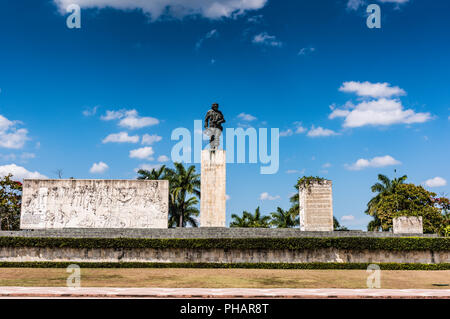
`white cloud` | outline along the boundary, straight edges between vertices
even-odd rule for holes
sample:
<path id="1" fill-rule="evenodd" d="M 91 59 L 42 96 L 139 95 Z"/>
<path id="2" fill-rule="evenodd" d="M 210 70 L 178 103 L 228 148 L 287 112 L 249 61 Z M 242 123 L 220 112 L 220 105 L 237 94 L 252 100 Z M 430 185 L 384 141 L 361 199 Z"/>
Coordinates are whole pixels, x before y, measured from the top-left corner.
<path id="1" fill-rule="evenodd" d="M 82 113 L 85 117 L 89 117 L 94 115 L 96 114 L 99 107 L 97 106 L 96 106 L 92 108 L 85 109 Z"/>
<path id="2" fill-rule="evenodd" d="M 365 0 L 348 0 L 347 5 L 347 9 L 352 10 L 357 10 L 361 7 L 367 4 L 367 1 Z M 376 0 L 379 2 L 384 3 L 403 4 L 409 2 L 409 0 Z"/>
<path id="3" fill-rule="evenodd" d="M 162 137 L 155 134 L 154 135 L 144 134 L 142 137 L 142 142 L 140 142 L 144 145 L 152 145 L 154 143 L 158 142 L 162 140 Z"/>
<path id="4" fill-rule="evenodd" d="M 338 89 L 342 92 L 351 93 L 355 93 L 359 96 L 363 97 L 382 98 L 388 98 L 394 96 L 399 96 L 407 94 L 405 91 L 397 86 L 393 87 L 387 82 L 383 83 L 372 83 L 367 81 L 363 82 L 350 81 L 348 82 L 344 82 L 342 86 Z"/>
<path id="5" fill-rule="evenodd" d="M 125 127 L 131 129 L 136 129 L 159 124 L 159 120 L 155 118 L 151 117 L 139 117 L 137 111 L 135 110 L 131 110 L 133 111 L 128 111 L 126 115 L 123 119 L 120 120 L 119 125 L 120 126 Z"/>
<path id="6" fill-rule="evenodd" d="M 343 216 L 339 219 L 343 222 L 349 221 L 353 221 L 355 220 L 355 216 L 351 215 L 346 215 L 344 216 Z"/>
<path id="7" fill-rule="evenodd" d="M 130 129 L 137 129 L 145 127 L 159 124 L 159 120 L 155 118 L 151 117 L 140 117 L 135 109 L 131 110 L 126 110 L 112 111 L 108 110 L 105 115 L 101 117 L 102 120 L 107 121 L 115 120 L 119 120 L 119 126 L 124 127 Z"/>
<path id="8" fill-rule="evenodd" d="M 13 178 L 18 180 L 29 179 L 47 179 L 48 177 L 36 171 L 33 172 L 29 171 L 23 167 L 19 166 L 15 164 L 8 164 L 10 165 L 6 165 L 0 166 L 0 176 L 3 177 L 9 174 L 13 174 Z"/>
<path id="9" fill-rule="evenodd" d="M 280 196 L 279 195 L 273 196 L 271 195 L 267 192 L 262 192 L 260 196 L 260 200 L 268 200 L 272 201 L 275 200 L 280 199 Z"/>
<path id="10" fill-rule="evenodd" d="M 383 167 L 395 165 L 399 165 L 402 163 L 401 162 L 388 155 L 384 156 L 378 157 L 375 157 L 371 159 L 362 159 L 364 158 L 359 159 L 354 163 L 350 165 L 346 165 L 346 168 L 350 170 L 361 170 L 366 168 L 375 167 Z"/>
<path id="11" fill-rule="evenodd" d="M 293 134 L 293 130 L 291 129 L 286 129 L 288 130 L 280 131 L 279 136 L 282 137 L 292 136 Z"/>
<path id="12" fill-rule="evenodd" d="M 226 199 L 227 201 L 231 199 L 231 198 L 227 193 L 226 195 Z"/>
<path id="13" fill-rule="evenodd" d="M 282 46 L 282 42 L 277 40 L 275 36 L 271 35 L 270 36 L 267 32 L 263 32 L 254 36 L 252 42 L 256 44 L 266 45 L 269 46 L 276 47 L 280 47 Z"/>
<path id="14" fill-rule="evenodd" d="M 180 19 L 184 17 L 197 15 L 209 19 L 232 18 L 244 14 L 248 11 L 257 10 L 263 8 L 268 0 L 77 0 L 76 3 L 82 8 L 97 8 L 102 9 L 108 7 L 121 10 L 130 11 L 137 9 L 140 10 L 152 20 L 155 20 L 165 15 Z M 73 0 L 53 0 L 58 7 L 61 14 L 66 14 L 66 7 L 74 2 Z"/>
<path id="15" fill-rule="evenodd" d="M 347 5 L 347 9 L 352 10 L 358 10 L 360 6 L 361 6 L 365 4 L 365 0 L 348 0 Z"/>
<path id="16" fill-rule="evenodd" d="M 411 109 L 405 109 L 400 101 L 396 99 L 391 99 L 381 98 L 381 99 L 369 101 L 364 101 L 354 106 L 352 110 L 335 109 L 329 116 L 330 119 L 341 117 L 345 118 L 343 126 L 346 127 L 360 127 L 368 125 L 389 125 L 402 123 L 405 124 L 422 123 L 431 119 L 431 113 L 417 113 Z"/>
<path id="17" fill-rule="evenodd" d="M 333 165 L 330 163 L 326 163 L 321 166 L 324 168 L 329 168 Z"/>
<path id="18" fill-rule="evenodd" d="M 333 119 L 339 117 L 345 117 L 349 115 L 350 113 L 350 111 L 346 109 L 334 109 L 332 113 L 330 114 L 328 118 L 331 119 Z"/>
<path id="19" fill-rule="evenodd" d="M 325 129 L 321 127 L 320 126 L 316 128 L 313 125 L 309 131 L 308 130 L 307 136 L 312 137 L 324 137 L 338 135 L 338 133 L 334 132 L 335 131 L 329 129 Z"/>
<path id="20" fill-rule="evenodd" d="M 130 151 L 129 156 L 131 158 L 136 158 L 140 159 L 153 160 L 153 158 L 151 157 L 154 153 L 154 151 L 152 147 L 145 147 L 136 149 Z"/>
<path id="21" fill-rule="evenodd" d="M 100 163 L 94 163 L 90 169 L 90 173 L 95 173 L 93 174 L 100 173 L 104 173 L 109 167 L 106 163 L 102 162 L 98 162 Z"/>
<path id="22" fill-rule="evenodd" d="M 157 160 L 159 162 L 168 162 L 170 160 L 169 157 L 165 156 L 166 155 L 162 155 L 158 157 Z"/>
<path id="23" fill-rule="evenodd" d="M 107 110 L 105 115 L 101 116 L 101 119 L 105 121 L 115 120 L 124 117 L 124 112 L 125 114 L 126 110 L 115 111 Z"/>
<path id="24" fill-rule="evenodd" d="M 308 55 L 306 54 L 315 52 L 316 49 L 312 47 L 307 47 L 309 48 L 304 48 L 300 49 L 300 52 L 299 50 L 298 55 Z"/>
<path id="25" fill-rule="evenodd" d="M 219 35 L 218 31 L 215 29 L 214 29 L 210 31 L 196 43 L 196 49 L 200 49 L 200 48 L 205 40 L 213 38 L 217 38 Z"/>
<path id="26" fill-rule="evenodd" d="M 307 129 L 303 127 L 301 122 L 296 122 L 294 123 L 296 126 L 295 133 L 297 134 L 301 134 L 305 132 Z"/>
<path id="27" fill-rule="evenodd" d="M 250 17 L 246 20 L 250 23 L 258 24 L 262 22 L 263 20 L 263 15 L 257 15 Z"/>
<path id="28" fill-rule="evenodd" d="M 303 127 L 301 122 L 294 122 L 295 126 L 295 131 L 291 129 L 288 129 L 280 132 L 280 137 L 292 136 L 294 133 L 297 134 L 301 134 L 305 132 L 306 130 L 307 129 Z"/>
<path id="29" fill-rule="evenodd" d="M 424 184 L 429 187 L 440 187 L 445 186 L 447 185 L 447 181 L 444 178 L 440 177 L 434 177 L 434 178 L 426 180 L 423 184 Z"/>
<path id="30" fill-rule="evenodd" d="M 21 122 L 15 121 L 9 121 L 5 116 L 0 115 L 0 147 L 12 149 L 21 149 L 29 138 L 28 137 L 28 133 L 27 129 L 22 128 L 18 129 L 15 127 Z"/>
<path id="31" fill-rule="evenodd" d="M 139 142 L 139 138 L 140 139 L 138 135 L 130 136 L 129 136 L 127 132 L 118 132 L 120 133 L 111 134 L 107 136 L 107 137 L 103 139 L 102 143 L 135 143 Z"/>
<path id="32" fill-rule="evenodd" d="M 244 113 L 240 113 L 237 117 L 245 121 L 253 121 L 257 119 L 255 116 L 248 114 Z"/>

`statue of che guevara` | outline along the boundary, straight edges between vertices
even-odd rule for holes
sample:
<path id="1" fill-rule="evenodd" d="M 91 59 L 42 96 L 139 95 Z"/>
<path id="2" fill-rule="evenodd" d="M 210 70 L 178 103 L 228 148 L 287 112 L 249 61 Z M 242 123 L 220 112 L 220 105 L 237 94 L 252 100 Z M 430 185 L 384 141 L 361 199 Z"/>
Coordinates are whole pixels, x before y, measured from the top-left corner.
<path id="1" fill-rule="evenodd" d="M 219 111 L 219 107 L 218 103 L 213 103 L 211 109 L 207 112 L 204 125 L 205 129 L 205 134 L 210 136 L 210 150 L 216 150 L 220 143 L 220 136 L 223 130 L 222 124 L 226 122 L 221 111 Z"/>

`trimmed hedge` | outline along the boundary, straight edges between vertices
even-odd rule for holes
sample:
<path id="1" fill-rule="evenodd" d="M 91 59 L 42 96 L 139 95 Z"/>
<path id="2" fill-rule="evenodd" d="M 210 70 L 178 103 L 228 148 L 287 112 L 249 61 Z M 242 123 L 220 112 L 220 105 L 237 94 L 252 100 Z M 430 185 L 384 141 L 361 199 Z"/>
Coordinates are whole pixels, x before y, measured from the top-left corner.
<path id="1" fill-rule="evenodd" d="M 0 262 L 0 268 L 67 268 L 67 266 L 75 264 L 83 268 L 192 268 L 215 269 L 219 268 L 232 269 L 307 269 L 311 270 L 316 269 L 361 270 L 366 270 L 371 263 L 158 263 L 136 262 Z M 432 264 L 410 263 L 375 263 L 383 270 L 450 270 L 450 263 Z"/>
<path id="2" fill-rule="evenodd" d="M 333 248 L 355 250 L 377 250 L 400 251 L 426 250 L 439 251 L 446 251 L 450 250 L 450 238 L 396 237 L 398 238 L 386 237 L 382 238 L 366 237 L 313 238 L 309 237 L 297 238 L 273 238 L 219 239 L 159 239 L 137 238 L 72 238 L 38 237 L 0 237 L 0 247 L 27 247 L 50 248 L 111 248 L 115 249 L 130 248 L 144 248 L 165 249 L 169 248 L 194 249 L 273 249 L 306 250 L 326 248 Z"/>

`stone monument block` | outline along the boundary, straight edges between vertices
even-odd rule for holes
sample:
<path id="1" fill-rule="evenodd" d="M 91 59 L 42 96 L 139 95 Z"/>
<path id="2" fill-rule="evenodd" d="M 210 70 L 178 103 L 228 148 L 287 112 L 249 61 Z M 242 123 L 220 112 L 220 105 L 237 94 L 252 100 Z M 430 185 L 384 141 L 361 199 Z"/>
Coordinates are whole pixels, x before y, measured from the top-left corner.
<path id="1" fill-rule="evenodd" d="M 422 216 L 400 216 L 402 217 L 397 217 L 393 219 L 393 233 L 398 234 L 423 234 L 423 223 Z"/>
<path id="2" fill-rule="evenodd" d="M 201 227 L 225 227 L 226 209 L 226 151 L 217 149 L 215 150 L 203 150 L 201 154 L 201 193 L 200 216 L 200 223 Z"/>
<path id="3" fill-rule="evenodd" d="M 73 228 L 168 228 L 168 196 L 169 186 L 167 180 L 78 180 L 74 179 L 64 180 L 27 180 L 23 181 L 23 194 L 20 225 L 21 229 L 50 229 Z"/>
<path id="4" fill-rule="evenodd" d="M 332 182 L 328 180 L 320 182 L 315 181 L 308 185 L 304 185 L 299 188 L 300 223 L 300 231 L 333 231 L 333 216 L 332 193 Z"/>

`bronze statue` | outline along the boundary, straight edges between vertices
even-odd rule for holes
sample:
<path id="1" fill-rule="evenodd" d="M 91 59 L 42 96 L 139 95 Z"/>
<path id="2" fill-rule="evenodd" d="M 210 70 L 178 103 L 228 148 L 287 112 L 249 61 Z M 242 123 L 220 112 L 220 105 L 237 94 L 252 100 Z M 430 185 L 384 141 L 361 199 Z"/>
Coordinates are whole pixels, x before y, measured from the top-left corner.
<path id="1" fill-rule="evenodd" d="M 216 150 L 220 143 L 220 136 L 223 130 L 222 124 L 226 122 L 221 111 L 219 111 L 219 107 L 218 103 L 213 103 L 211 109 L 206 113 L 204 128 L 205 126 L 205 134 L 210 136 L 210 146 L 211 150 Z"/>

